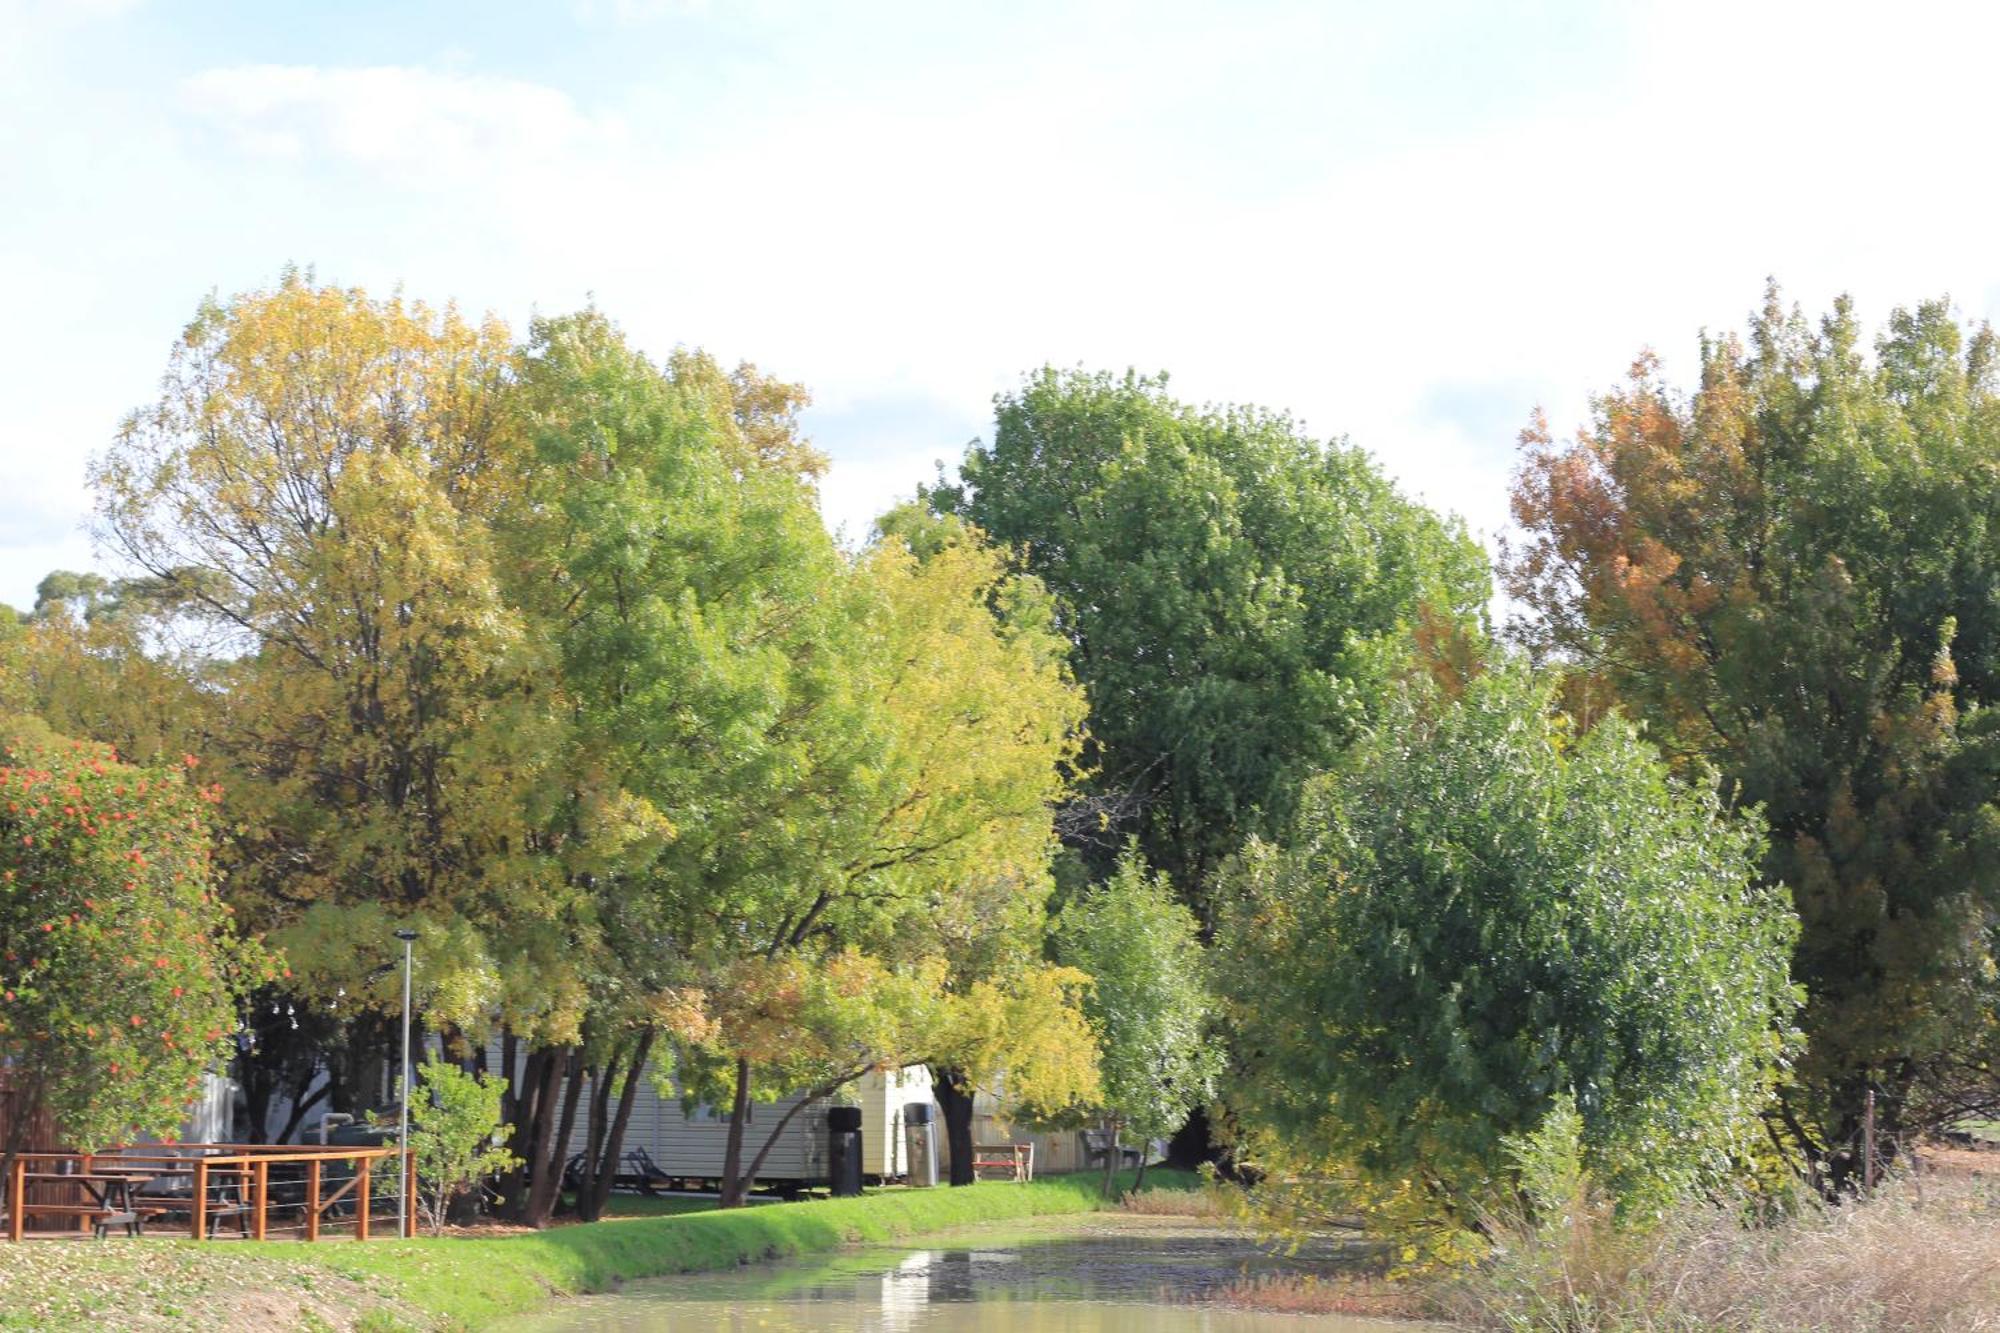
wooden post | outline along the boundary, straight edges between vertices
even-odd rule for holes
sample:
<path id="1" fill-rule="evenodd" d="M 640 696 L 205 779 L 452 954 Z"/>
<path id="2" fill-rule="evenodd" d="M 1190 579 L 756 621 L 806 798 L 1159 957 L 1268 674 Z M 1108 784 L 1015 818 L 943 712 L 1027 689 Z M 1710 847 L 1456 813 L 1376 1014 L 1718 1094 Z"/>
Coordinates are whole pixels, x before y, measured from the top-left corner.
<path id="1" fill-rule="evenodd" d="M 359 1157 L 355 1188 L 356 1200 L 356 1240 L 365 1241 L 369 1238 L 371 1194 L 371 1157 Z"/>
<path id="2" fill-rule="evenodd" d="M 1875 1181 L 1876 1147 L 1876 1101 L 1875 1092 L 1871 1087 L 1865 1095 L 1863 1150 L 1864 1155 L 1863 1172 L 1863 1196 L 1871 1195 Z"/>
<path id="3" fill-rule="evenodd" d="M 26 1163 L 25 1159 L 17 1155 L 12 1167 L 11 1178 L 9 1182 L 9 1240 L 17 1242 L 23 1239 L 25 1212 L 25 1185 Z"/>
<path id="4" fill-rule="evenodd" d="M 206 1239 L 207 1201 L 209 1178 L 209 1165 L 206 1158 L 195 1161 L 193 1175 L 193 1189 L 191 1203 L 191 1225 L 193 1237 L 198 1240 Z"/>
<path id="5" fill-rule="evenodd" d="M 304 1237 L 308 1242 L 319 1239 L 320 1221 L 321 1171 L 322 1163 L 316 1156 L 307 1163 L 307 1174 L 304 1227 Z"/>
<path id="6" fill-rule="evenodd" d="M 260 1159 L 256 1163 L 254 1169 L 254 1195 L 253 1238 L 260 1241 L 265 1240 L 267 1236 L 268 1180 L 268 1162 Z"/>
<path id="7" fill-rule="evenodd" d="M 410 1239 L 416 1236 L 416 1214 L 417 1210 L 416 1173 L 413 1155 L 406 1146 L 403 1150 L 403 1185 L 404 1215 L 402 1227 L 402 1238 Z"/>

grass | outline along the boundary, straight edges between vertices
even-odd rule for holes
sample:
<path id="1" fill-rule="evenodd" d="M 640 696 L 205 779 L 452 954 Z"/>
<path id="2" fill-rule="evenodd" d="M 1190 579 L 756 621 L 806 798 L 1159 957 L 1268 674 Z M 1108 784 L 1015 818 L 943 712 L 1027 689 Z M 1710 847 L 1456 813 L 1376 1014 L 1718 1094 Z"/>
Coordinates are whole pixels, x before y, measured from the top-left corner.
<path id="1" fill-rule="evenodd" d="M 1484 1269 L 1435 1292 L 1437 1313 L 1463 1326 L 1501 1330 L 1540 1329 L 1580 1333 L 1693 1333 L 1697 1330 L 1750 1329 L 1771 1333 L 1837 1329 L 1869 1333 L 1978 1333 L 2000 1329 L 2000 1191 L 1986 1178 L 1936 1176 L 1894 1181 L 1871 1202 L 1834 1208 L 1808 1207 L 1794 1218 L 1751 1228 L 1723 1209 L 1689 1209 L 1643 1237 L 1622 1234 L 1599 1219 L 1581 1219 L 1561 1236 L 1522 1234 L 1508 1237 L 1503 1255 Z"/>
<path id="2" fill-rule="evenodd" d="M 1147 1188 L 1142 1192 L 1125 1193 L 1118 1210 L 1129 1214 L 1176 1217 L 1222 1221 L 1232 1218 L 1233 1214 L 1216 1187 L 1190 1188 L 1178 1182 L 1166 1188 Z"/>
<path id="3" fill-rule="evenodd" d="M 0 1327 L 228 1328 L 469 1329 L 536 1306 L 553 1296 L 606 1290 L 629 1280 L 717 1269 L 832 1250 L 851 1243 L 896 1241 L 969 1224 L 1088 1212 L 1107 1206 L 1098 1193 L 1100 1177 L 1093 1173 L 1020 1184 L 994 1181 L 960 1189 L 884 1190 L 856 1199 L 821 1200 L 718 1211 L 698 1200 L 657 1200 L 664 1213 L 506 1236 L 304 1244 L 297 1241 L 201 1243 L 185 1240 L 43 1241 L 0 1247 Z M 1152 1171 L 1152 1186 L 1193 1188 L 1195 1177 Z"/>

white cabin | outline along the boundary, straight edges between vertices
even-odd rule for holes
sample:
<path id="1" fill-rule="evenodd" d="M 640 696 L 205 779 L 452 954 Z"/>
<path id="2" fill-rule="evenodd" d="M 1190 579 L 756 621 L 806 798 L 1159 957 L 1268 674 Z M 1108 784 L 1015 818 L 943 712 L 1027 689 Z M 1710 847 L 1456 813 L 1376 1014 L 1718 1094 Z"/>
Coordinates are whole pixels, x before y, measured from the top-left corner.
<path id="1" fill-rule="evenodd" d="M 857 1105 L 862 1109 L 863 1175 L 876 1180 L 895 1180 L 908 1172 L 903 1109 L 912 1102 L 932 1103 L 931 1075 L 925 1065 L 868 1074 L 829 1098 L 820 1099 L 795 1113 L 757 1170 L 759 1185 L 818 1185 L 828 1180 L 826 1108 L 836 1105 Z M 694 1183 L 720 1180 L 729 1126 L 729 1111 L 702 1105 L 684 1111 L 678 1092 L 671 1088 L 662 1096 L 650 1066 L 641 1072 L 620 1152 L 642 1149 L 667 1177 Z M 759 1151 L 770 1128 L 799 1102 L 799 1097 L 770 1102 L 751 1101 L 744 1143 L 745 1163 Z M 588 1139 L 587 1107 L 592 1088 L 586 1078 L 563 1160 L 583 1151 Z M 500 1041 L 493 1040 L 487 1050 L 488 1068 L 518 1079 L 522 1070 L 503 1071 Z"/>

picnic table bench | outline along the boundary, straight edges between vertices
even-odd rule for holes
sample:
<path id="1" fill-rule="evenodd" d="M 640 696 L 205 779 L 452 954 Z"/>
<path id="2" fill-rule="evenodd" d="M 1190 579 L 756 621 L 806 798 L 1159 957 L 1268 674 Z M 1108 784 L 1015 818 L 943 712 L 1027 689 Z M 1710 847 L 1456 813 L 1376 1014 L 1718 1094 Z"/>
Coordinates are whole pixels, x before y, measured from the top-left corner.
<path id="1" fill-rule="evenodd" d="M 79 1199 L 27 1202 L 25 1195 L 18 1205 L 23 1216 L 72 1216 L 78 1220 L 79 1230 L 85 1222 L 90 1223 L 94 1235 L 102 1240 L 113 1226 L 123 1226 L 129 1235 L 137 1236 L 143 1232 L 142 1216 L 132 1201 L 132 1176 L 119 1172 L 43 1172 L 23 1172 L 19 1178 L 25 1186 L 57 1184 L 72 1187 L 84 1196 Z"/>
<path id="2" fill-rule="evenodd" d="M 1113 1136 L 1106 1130 L 1099 1129 L 1095 1130 L 1085 1129 L 1081 1134 L 1087 1165 L 1102 1165 L 1111 1150 Z M 1118 1166 L 1139 1165 L 1145 1154 L 1145 1149 L 1139 1145 L 1120 1142 L 1117 1146 L 1119 1157 Z"/>
<path id="3" fill-rule="evenodd" d="M 978 1178 L 980 1171 L 991 1169 L 1008 1171 L 1012 1180 L 1024 1183 L 1033 1180 L 1034 1146 L 1032 1142 L 974 1144 L 972 1164 L 974 1177 Z"/>

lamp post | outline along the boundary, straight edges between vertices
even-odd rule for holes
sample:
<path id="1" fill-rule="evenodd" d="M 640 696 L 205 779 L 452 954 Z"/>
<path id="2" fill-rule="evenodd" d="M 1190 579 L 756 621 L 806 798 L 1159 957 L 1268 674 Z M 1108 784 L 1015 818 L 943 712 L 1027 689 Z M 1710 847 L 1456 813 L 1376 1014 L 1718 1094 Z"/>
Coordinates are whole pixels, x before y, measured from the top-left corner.
<path id="1" fill-rule="evenodd" d="M 395 937 L 404 943 L 401 1061 L 401 1075 L 399 1089 L 398 1230 L 398 1238 L 409 1235 L 409 1198 L 408 1139 L 410 1083 L 410 1037 L 411 1015 L 412 947 L 417 935 L 415 930 L 406 928 L 395 931 Z"/>

